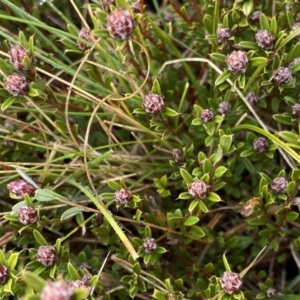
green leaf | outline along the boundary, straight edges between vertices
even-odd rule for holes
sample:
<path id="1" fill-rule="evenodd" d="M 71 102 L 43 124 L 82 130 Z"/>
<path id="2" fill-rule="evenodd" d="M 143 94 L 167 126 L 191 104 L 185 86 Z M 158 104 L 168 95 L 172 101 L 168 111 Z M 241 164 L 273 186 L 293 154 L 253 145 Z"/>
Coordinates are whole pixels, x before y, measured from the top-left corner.
<path id="1" fill-rule="evenodd" d="M 229 78 L 231 78 L 229 77 L 233 74 L 228 70 L 226 70 L 221 74 L 219 75 L 215 82 L 215 86 L 217 86 L 221 84 Z"/>
<path id="2" fill-rule="evenodd" d="M 231 272 L 231 269 L 225 255 L 225 252 L 222 257 L 223 263 L 225 268 L 227 272 Z"/>
<path id="3" fill-rule="evenodd" d="M 36 200 L 40 202 L 48 202 L 53 200 L 57 200 L 61 199 L 66 200 L 63 196 L 52 191 L 47 189 L 38 189 L 36 192 Z"/>
<path id="4" fill-rule="evenodd" d="M 44 280 L 40 277 L 31 272 L 25 271 L 24 271 L 22 275 L 23 279 L 27 284 L 27 285 L 31 287 L 37 292 L 41 292 L 46 284 L 46 281 Z"/>
<path id="5" fill-rule="evenodd" d="M 291 115 L 287 113 L 282 113 L 284 114 L 277 114 L 273 115 L 273 119 L 278 122 L 282 124 L 288 125 L 292 125 Z"/>
<path id="6" fill-rule="evenodd" d="M 260 25 L 261 29 L 268 30 L 266 31 L 270 32 L 270 28 L 268 20 L 266 16 L 262 13 L 260 15 Z"/>
<path id="7" fill-rule="evenodd" d="M 232 144 L 233 136 L 234 135 L 223 135 L 220 139 L 219 145 L 222 147 L 224 155 L 228 154 L 229 151 Z"/>
<path id="8" fill-rule="evenodd" d="M 139 275 L 141 271 L 141 268 L 139 262 L 137 262 L 133 265 L 132 269 L 135 274 Z"/>
<path id="9" fill-rule="evenodd" d="M 208 209 L 202 200 L 199 200 L 198 204 L 199 202 L 199 208 L 200 208 L 202 212 L 206 213 L 210 211 Z"/>
<path id="10" fill-rule="evenodd" d="M 191 214 L 194 210 L 199 204 L 199 202 L 198 204 L 199 200 L 193 200 L 190 204 L 188 209 Z"/>
<path id="11" fill-rule="evenodd" d="M 164 117 L 165 116 L 174 117 L 179 115 L 179 113 L 178 113 L 174 110 L 170 108 L 165 108 L 163 112 Z"/>
<path id="12" fill-rule="evenodd" d="M 299 169 L 295 169 L 292 171 L 291 178 L 293 181 L 298 181 L 300 178 L 300 170 Z"/>
<path id="13" fill-rule="evenodd" d="M 244 1 L 242 9 L 244 14 L 244 15 L 248 17 L 251 12 L 253 8 L 253 0 L 247 0 L 249 1 Z"/>
<path id="14" fill-rule="evenodd" d="M 209 192 L 206 197 L 209 201 L 216 202 L 218 202 L 222 201 L 220 197 L 216 193 L 210 192 Z"/>
<path id="15" fill-rule="evenodd" d="M 68 273 L 69 275 L 71 280 L 77 280 L 81 278 L 81 277 L 76 268 L 75 268 L 69 261 L 67 265 Z"/>
<path id="16" fill-rule="evenodd" d="M 193 177 L 184 169 L 182 167 L 180 170 L 180 173 L 182 177 L 187 184 L 193 183 L 194 181 Z"/>
<path id="17" fill-rule="evenodd" d="M 193 198 L 188 192 L 182 192 L 184 193 L 180 193 L 180 196 L 179 194 L 178 199 L 185 200 L 189 200 Z"/>
<path id="18" fill-rule="evenodd" d="M 228 170 L 227 168 L 223 166 L 219 166 L 215 171 L 214 175 L 217 179 L 218 178 L 222 177 L 227 170 Z"/>
<path id="19" fill-rule="evenodd" d="M 250 65 L 253 66 L 259 66 L 263 65 L 266 66 L 268 61 L 268 59 L 264 57 L 253 57 L 255 58 L 251 58 L 250 61 Z"/>
<path id="20" fill-rule="evenodd" d="M 217 62 L 225 64 L 226 60 L 226 56 L 222 54 L 218 53 L 213 53 L 210 55 L 212 60 Z"/>
<path id="21" fill-rule="evenodd" d="M 112 181 L 108 181 L 107 183 L 110 188 L 114 190 L 118 190 L 122 188 L 122 186 L 118 183 L 114 181 L 110 180 Z"/>
<path id="22" fill-rule="evenodd" d="M 43 237 L 39 231 L 35 230 L 33 231 L 33 235 L 37 243 L 41 246 L 47 246 L 48 244 L 48 243 L 44 237 Z"/>
<path id="23" fill-rule="evenodd" d="M 151 92 L 152 90 L 152 94 L 153 93 L 161 95 L 161 90 L 159 82 L 156 78 L 153 82 L 152 88 Z"/>
<path id="24" fill-rule="evenodd" d="M 241 41 L 241 42 L 237 44 L 240 47 L 245 49 L 254 50 L 259 50 L 259 48 L 257 44 L 258 43 L 246 41 Z"/>
<path id="25" fill-rule="evenodd" d="M 7 263 L 7 262 L 4 255 L 3 251 L 0 249 L 0 264 L 6 265 Z"/>
<path id="26" fill-rule="evenodd" d="M 184 222 L 183 224 L 186 226 L 191 226 L 196 224 L 199 220 L 200 219 L 196 216 L 189 216 Z"/>
<path id="27" fill-rule="evenodd" d="M 198 226 L 194 225 L 192 226 L 191 227 L 189 233 L 191 235 L 199 239 L 200 239 L 205 236 L 205 232 Z"/>
<path id="28" fill-rule="evenodd" d="M 289 143 L 295 143 L 295 144 L 299 142 L 300 137 L 299 134 L 294 133 L 289 131 L 282 131 L 277 134 L 285 141 Z"/>
<path id="29" fill-rule="evenodd" d="M 63 221 L 73 217 L 74 216 L 84 211 L 84 209 L 79 207 L 72 207 L 68 209 L 61 215 L 61 221 Z"/>
<path id="30" fill-rule="evenodd" d="M 286 220 L 291 221 L 296 221 L 298 219 L 299 213 L 292 211 L 291 211 L 287 213 L 286 216 Z"/>
<path id="31" fill-rule="evenodd" d="M 6 99 L 1 105 L 1 111 L 3 112 L 11 106 L 13 105 L 16 100 L 16 97 L 10 97 Z"/>
<path id="32" fill-rule="evenodd" d="M 271 20 L 270 25 L 270 33 L 274 35 L 275 37 L 277 34 L 277 23 L 275 15 Z"/>
<path id="33" fill-rule="evenodd" d="M 11 272 L 16 266 L 18 261 L 19 253 L 13 253 L 13 255 L 12 253 L 8 259 L 8 267 Z"/>
<path id="34" fill-rule="evenodd" d="M 210 122 L 203 124 L 205 128 L 207 133 L 209 136 L 213 136 L 214 133 L 216 128 L 216 124 L 213 122 Z"/>

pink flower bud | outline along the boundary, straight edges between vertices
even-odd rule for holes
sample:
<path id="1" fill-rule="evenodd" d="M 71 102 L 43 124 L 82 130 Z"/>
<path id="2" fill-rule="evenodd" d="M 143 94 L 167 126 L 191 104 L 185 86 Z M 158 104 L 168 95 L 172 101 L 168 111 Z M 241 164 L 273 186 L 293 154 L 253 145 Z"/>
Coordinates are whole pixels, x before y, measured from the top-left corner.
<path id="1" fill-rule="evenodd" d="M 27 68 L 24 64 L 24 59 L 27 58 L 29 62 L 33 63 L 32 62 L 32 57 L 30 53 L 21 46 L 17 45 L 12 45 L 9 52 L 8 53 L 10 57 L 10 61 L 13 66 L 17 69 L 21 71 L 24 71 L 29 69 L 27 65 Z"/>
<path id="2" fill-rule="evenodd" d="M 40 296 L 41 300 L 72 300 L 73 298 L 73 290 L 66 281 L 62 280 L 62 281 L 53 282 L 49 281 L 46 285 L 42 291 Z"/>
<path id="3" fill-rule="evenodd" d="M 129 12 L 120 8 L 118 8 L 110 14 L 108 15 L 107 22 L 107 28 L 109 32 L 111 37 L 116 38 L 114 39 L 124 40 L 130 37 L 133 31 L 135 26 L 133 18 Z"/>
<path id="4" fill-rule="evenodd" d="M 26 193 L 30 196 L 34 196 L 36 188 L 31 185 L 23 180 L 15 180 L 17 181 L 13 181 L 7 184 L 7 189 L 12 193 L 16 195 L 17 197 L 22 198 L 23 198 L 25 193 Z"/>
<path id="5" fill-rule="evenodd" d="M 144 97 L 142 105 L 146 112 L 149 113 L 154 114 L 158 114 L 162 112 L 164 108 L 164 100 L 163 102 L 164 97 L 162 95 L 151 93 L 149 93 Z"/>
<path id="6" fill-rule="evenodd" d="M 40 263 L 45 266 L 52 266 L 57 260 L 57 254 L 53 246 L 40 246 L 36 255 L 36 260 Z"/>
<path id="7" fill-rule="evenodd" d="M 242 281 L 239 275 L 239 274 L 231 272 L 224 272 L 223 276 L 220 279 L 221 286 L 224 291 L 228 294 L 232 294 L 238 291 L 240 288 L 242 284 Z"/>
<path id="8" fill-rule="evenodd" d="M 14 74 L 10 75 L 6 78 L 6 82 L 4 84 L 4 88 L 8 91 L 10 95 L 15 96 L 20 96 L 25 95 L 28 89 L 28 85 L 27 81 L 25 77 L 17 74 L 18 73 L 12 73 Z"/>
<path id="9" fill-rule="evenodd" d="M 127 189 L 121 188 L 121 189 L 115 192 L 115 200 L 117 204 L 119 204 L 124 205 L 128 203 L 131 197 L 131 192 Z"/>

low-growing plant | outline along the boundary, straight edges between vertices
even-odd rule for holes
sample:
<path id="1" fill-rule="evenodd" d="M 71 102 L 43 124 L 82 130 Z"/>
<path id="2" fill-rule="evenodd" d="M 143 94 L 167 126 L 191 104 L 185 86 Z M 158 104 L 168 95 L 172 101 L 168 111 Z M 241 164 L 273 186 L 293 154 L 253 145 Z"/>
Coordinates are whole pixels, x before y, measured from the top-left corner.
<path id="1" fill-rule="evenodd" d="M 0 124 L 1 162 L 0 299 L 56 300 L 85 299 L 249 299 L 300 299 L 299 189 L 300 182 L 299 123 L 300 114 L 298 73 L 300 69 L 300 1 L 287 0 L 267 1 L 245 0 L 228 1 L 214 0 L 153 1 L 99 0 L 40 1 L 2 0 L 0 4 L 0 20 L 1 120 Z"/>

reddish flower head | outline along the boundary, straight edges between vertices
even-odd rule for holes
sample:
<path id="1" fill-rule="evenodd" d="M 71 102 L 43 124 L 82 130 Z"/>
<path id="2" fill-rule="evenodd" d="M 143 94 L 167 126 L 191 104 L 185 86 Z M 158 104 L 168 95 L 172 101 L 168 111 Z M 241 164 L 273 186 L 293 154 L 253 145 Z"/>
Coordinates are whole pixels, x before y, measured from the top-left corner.
<path id="1" fill-rule="evenodd" d="M 133 18 L 129 12 L 120 8 L 118 8 L 110 14 L 108 15 L 107 22 L 107 28 L 109 32 L 111 37 L 116 38 L 114 39 L 124 40 L 130 37 L 133 31 L 135 26 Z"/>
<path id="2" fill-rule="evenodd" d="M 234 51 L 226 58 L 226 62 L 229 70 L 233 72 L 236 75 L 238 75 L 242 73 L 245 73 L 246 70 L 248 65 L 248 60 L 247 53 L 239 50 L 240 51 Z"/>
<path id="3" fill-rule="evenodd" d="M 242 281 L 239 275 L 239 274 L 231 272 L 224 272 L 223 276 L 220 279 L 221 286 L 224 291 L 228 294 L 232 294 L 238 291 L 240 288 L 242 284 Z"/>
<path id="4" fill-rule="evenodd" d="M 42 291 L 40 296 L 41 300 L 72 300 L 73 298 L 73 290 L 70 286 L 68 282 L 67 282 L 63 280 L 61 281 L 53 282 L 49 281 L 46 285 Z"/>
<path id="5" fill-rule="evenodd" d="M 162 95 L 151 93 L 149 93 L 144 97 L 142 105 L 146 112 L 149 113 L 154 114 L 158 114 L 162 112 L 164 108 L 164 100 L 163 102 L 164 97 Z"/>
<path id="6" fill-rule="evenodd" d="M 22 224 L 26 225 L 35 223 L 37 220 L 37 213 L 35 209 L 31 207 L 25 206 L 23 206 L 18 209 L 18 214 L 19 220 Z"/>
<path id="7" fill-rule="evenodd" d="M 84 27 L 80 30 L 79 34 L 79 38 L 83 39 L 88 42 L 92 42 L 91 33 L 89 29 L 85 27 Z M 78 48 L 83 51 L 87 49 L 88 47 L 89 46 L 85 43 L 80 41 L 78 41 Z"/>
<path id="8" fill-rule="evenodd" d="M 280 85 L 291 82 L 292 81 L 292 77 L 290 69 L 287 67 L 280 67 L 280 68 L 275 71 L 274 70 L 273 76 L 273 80 L 276 85 Z"/>
<path id="9" fill-rule="evenodd" d="M 255 139 L 253 143 L 254 150 L 259 153 L 263 153 L 263 152 L 267 151 L 269 144 L 268 146 L 268 142 L 266 138 L 262 137 L 259 137 Z"/>
<path id="10" fill-rule="evenodd" d="M 206 197 L 206 196 L 209 191 L 210 186 L 206 184 L 206 183 L 201 180 L 198 180 L 188 185 L 188 190 L 189 194 L 195 198 L 202 199 Z"/>
<path id="11" fill-rule="evenodd" d="M 227 27 L 218 27 L 216 34 L 217 34 L 218 42 L 218 43 L 222 43 L 227 40 L 230 36 L 230 29 Z"/>
<path id="12" fill-rule="evenodd" d="M 274 46 L 275 37 L 270 33 L 266 30 L 258 30 L 256 34 L 255 33 L 255 38 L 257 45 L 261 48 L 265 50 L 272 50 Z"/>
<path id="13" fill-rule="evenodd" d="M 53 246 L 40 246 L 36 255 L 36 260 L 40 263 L 45 266 L 51 266 L 56 262 L 57 258 L 57 253 Z"/>
<path id="14" fill-rule="evenodd" d="M 116 191 L 114 195 L 115 195 L 115 200 L 117 203 L 118 204 L 124 205 L 128 203 L 131 197 L 132 196 L 130 191 L 127 189 L 121 188 L 120 190 Z"/>
<path id="15" fill-rule="evenodd" d="M 8 269 L 5 265 L 0 264 L 0 285 L 4 285 L 8 280 L 10 275 L 10 273 Z"/>
<path id="16" fill-rule="evenodd" d="M 288 184 L 288 181 L 283 177 L 277 177 L 272 181 L 270 186 L 272 191 L 277 194 L 282 194 L 286 192 L 286 188 Z"/>
<path id="17" fill-rule="evenodd" d="M 27 67 L 24 64 L 24 60 L 26 57 L 31 64 L 32 62 L 32 57 L 30 53 L 21 46 L 17 45 L 12 45 L 9 52 L 8 53 L 10 57 L 10 61 L 13 66 L 17 69 L 22 71 L 30 69 Z"/>
<path id="18" fill-rule="evenodd" d="M 13 181 L 7 184 L 7 189 L 12 193 L 16 195 L 17 197 L 22 198 L 23 198 L 25 193 L 26 193 L 30 196 L 34 196 L 34 195 L 36 188 L 31 185 L 23 180 L 15 180 L 17 181 Z"/>
<path id="19" fill-rule="evenodd" d="M 4 84 L 4 88 L 8 91 L 10 95 L 15 96 L 20 96 L 25 95 L 28 89 L 28 85 L 27 81 L 25 77 L 15 73 L 11 75 L 10 75 L 6 78 L 6 82 Z"/>
<path id="20" fill-rule="evenodd" d="M 200 114 L 200 118 L 203 123 L 211 122 L 214 118 L 214 115 L 212 110 L 208 109 L 203 109 Z"/>
<path id="21" fill-rule="evenodd" d="M 156 249 L 157 245 L 155 239 L 153 238 L 148 237 L 144 240 L 143 244 L 143 248 L 145 253 L 147 253 L 147 254 L 152 252 Z"/>

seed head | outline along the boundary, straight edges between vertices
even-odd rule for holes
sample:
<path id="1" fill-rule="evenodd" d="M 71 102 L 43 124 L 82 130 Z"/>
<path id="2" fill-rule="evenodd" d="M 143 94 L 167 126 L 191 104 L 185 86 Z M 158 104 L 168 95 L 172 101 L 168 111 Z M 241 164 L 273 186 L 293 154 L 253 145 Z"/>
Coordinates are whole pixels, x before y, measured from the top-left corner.
<path id="1" fill-rule="evenodd" d="M 267 293 L 267 297 L 269 298 L 273 298 L 275 296 L 276 292 L 275 288 L 271 287 L 269 287 L 266 292 Z"/>
<path id="2" fill-rule="evenodd" d="M 0 285 L 4 285 L 8 280 L 10 276 L 10 273 L 8 269 L 5 265 L 0 264 Z"/>
<path id="3" fill-rule="evenodd" d="M 298 103 L 296 103 L 296 104 L 292 106 L 291 113 L 291 115 L 295 118 L 299 118 L 300 116 L 300 104 Z"/>
<path id="4" fill-rule="evenodd" d="M 26 225 L 35 223 L 37 220 L 37 212 L 33 207 L 23 206 L 18 209 L 18 214 L 19 220 L 22 224 Z"/>
<path id="5" fill-rule="evenodd" d="M 274 179 L 273 180 L 270 186 L 272 191 L 277 194 L 284 194 L 286 192 L 286 188 L 288 184 L 288 181 L 283 177 L 278 177 Z"/>
<path id="6" fill-rule="evenodd" d="M 291 33 L 300 27 L 300 22 L 296 22 L 292 27 Z M 294 38 L 298 43 L 300 40 L 300 34 L 299 34 L 295 36 Z"/>
<path id="7" fill-rule="evenodd" d="M 157 245 L 155 239 L 153 238 L 148 237 L 144 240 L 143 244 L 143 248 L 145 253 L 147 253 L 147 254 L 152 252 L 156 249 Z"/>
<path id="8" fill-rule="evenodd" d="M 70 286 L 68 282 L 67 282 L 63 280 L 61 281 L 54 282 L 48 281 L 41 293 L 40 298 L 42 300 L 72 300 L 73 296 L 73 290 Z"/>
<path id="9" fill-rule="evenodd" d="M 116 203 L 119 204 L 124 205 L 128 203 L 131 197 L 132 196 L 130 191 L 128 189 L 122 188 L 121 189 L 116 191 L 115 194 L 114 193 Z"/>
<path id="10" fill-rule="evenodd" d="M 218 105 L 217 112 L 222 115 L 225 114 L 223 115 L 230 113 L 231 109 L 231 105 L 226 101 L 225 101 L 223 102 L 222 102 Z"/>
<path id="11" fill-rule="evenodd" d="M 188 190 L 189 194 L 195 198 L 201 199 L 205 198 L 208 192 L 209 192 L 210 186 L 206 184 L 206 183 L 201 180 L 196 180 L 196 181 L 188 185 Z"/>
<path id="12" fill-rule="evenodd" d="M 242 51 L 238 50 L 240 51 L 234 51 L 226 58 L 226 62 L 229 70 L 236 75 L 238 75 L 242 73 L 245 73 L 246 70 L 248 65 L 248 60 L 246 52 Z"/>
<path id="13" fill-rule="evenodd" d="M 25 193 L 26 193 L 30 196 L 34 196 L 36 188 L 31 185 L 23 180 L 15 180 L 17 181 L 13 181 L 7 184 L 7 188 L 10 192 L 14 194 L 19 198 L 23 198 Z"/>
<path id="14" fill-rule="evenodd" d="M 15 96 L 20 96 L 25 95 L 28 89 L 28 85 L 27 81 L 25 77 L 17 74 L 18 73 L 12 73 L 14 74 L 10 75 L 6 78 L 6 82 L 4 83 L 4 87 L 8 92 L 10 95 Z"/>
<path id="15" fill-rule="evenodd" d="M 257 45 L 261 48 L 265 50 L 272 50 L 274 46 L 275 36 L 274 36 L 266 30 L 258 30 L 256 34 L 255 33 L 255 38 Z"/>
<path id="16" fill-rule="evenodd" d="M 294 59 L 289 63 L 288 67 L 291 68 L 292 68 L 293 64 L 294 66 L 295 64 L 300 62 L 300 57 L 298 57 Z"/>
<path id="17" fill-rule="evenodd" d="M 203 109 L 200 114 L 200 118 L 203 123 L 211 122 L 214 118 L 214 114 L 213 114 L 212 110 L 208 109 Z"/>
<path id="18" fill-rule="evenodd" d="M 262 137 L 259 137 L 255 139 L 253 143 L 254 150 L 259 153 L 263 153 L 263 152 L 267 151 L 269 144 L 268 146 L 268 142 L 266 138 Z"/>
<path id="19" fill-rule="evenodd" d="M 274 70 L 273 76 L 273 80 L 276 85 L 281 85 L 287 83 L 289 83 L 292 79 L 291 72 L 289 68 L 285 67 L 280 67 L 280 68 L 275 71 Z"/>
<path id="20" fill-rule="evenodd" d="M 259 21 L 261 13 L 261 10 L 257 10 L 259 11 L 255 11 L 250 18 L 250 21 L 253 23 L 255 23 Z"/>
<path id="21" fill-rule="evenodd" d="M 242 280 L 239 275 L 239 274 L 232 272 L 228 272 L 226 271 L 220 279 L 221 286 L 224 291 L 228 294 L 232 294 L 238 291 L 240 288 L 242 284 Z"/>
<path id="22" fill-rule="evenodd" d="M 57 254 L 53 246 L 40 246 L 36 255 L 36 260 L 40 263 L 45 266 L 52 266 L 57 260 Z"/>
<path id="23" fill-rule="evenodd" d="M 259 97 L 253 92 L 249 92 L 246 97 L 246 99 L 251 106 L 253 107 L 257 106 L 257 105 L 259 101 Z"/>
<path id="24" fill-rule="evenodd" d="M 217 33 L 218 43 L 222 43 L 227 40 L 230 36 L 230 29 L 227 27 L 218 27 L 217 29 Z"/>
<path id="25" fill-rule="evenodd" d="M 10 57 L 10 63 L 17 69 L 21 71 L 29 70 L 28 69 L 28 65 L 27 68 L 24 64 L 24 59 L 27 58 L 32 64 L 32 57 L 30 53 L 21 46 L 17 45 L 11 45 L 10 50 L 8 53 Z"/>
<path id="26" fill-rule="evenodd" d="M 131 16 L 129 12 L 121 9 L 122 8 L 117 8 L 115 11 L 110 14 L 109 15 L 107 19 L 107 28 L 109 32 L 111 37 L 116 38 L 114 39 L 124 40 L 130 37 L 133 31 L 135 26 L 133 17 Z"/>
<path id="27" fill-rule="evenodd" d="M 177 148 L 173 149 L 173 157 L 176 162 L 180 164 L 182 164 L 186 161 L 184 155 L 180 149 L 175 149 Z"/>
<path id="28" fill-rule="evenodd" d="M 79 34 L 79 38 L 83 39 L 88 42 L 92 42 L 91 33 L 89 29 L 85 27 L 84 27 L 80 30 Z M 83 51 L 87 49 L 88 47 L 89 46 L 85 43 L 80 41 L 78 41 L 78 48 Z"/>
<path id="29" fill-rule="evenodd" d="M 163 102 L 164 97 L 162 95 L 151 93 L 149 93 L 144 97 L 142 105 L 146 112 L 149 113 L 154 114 L 158 114 L 162 112 L 164 108 L 164 100 Z"/>

